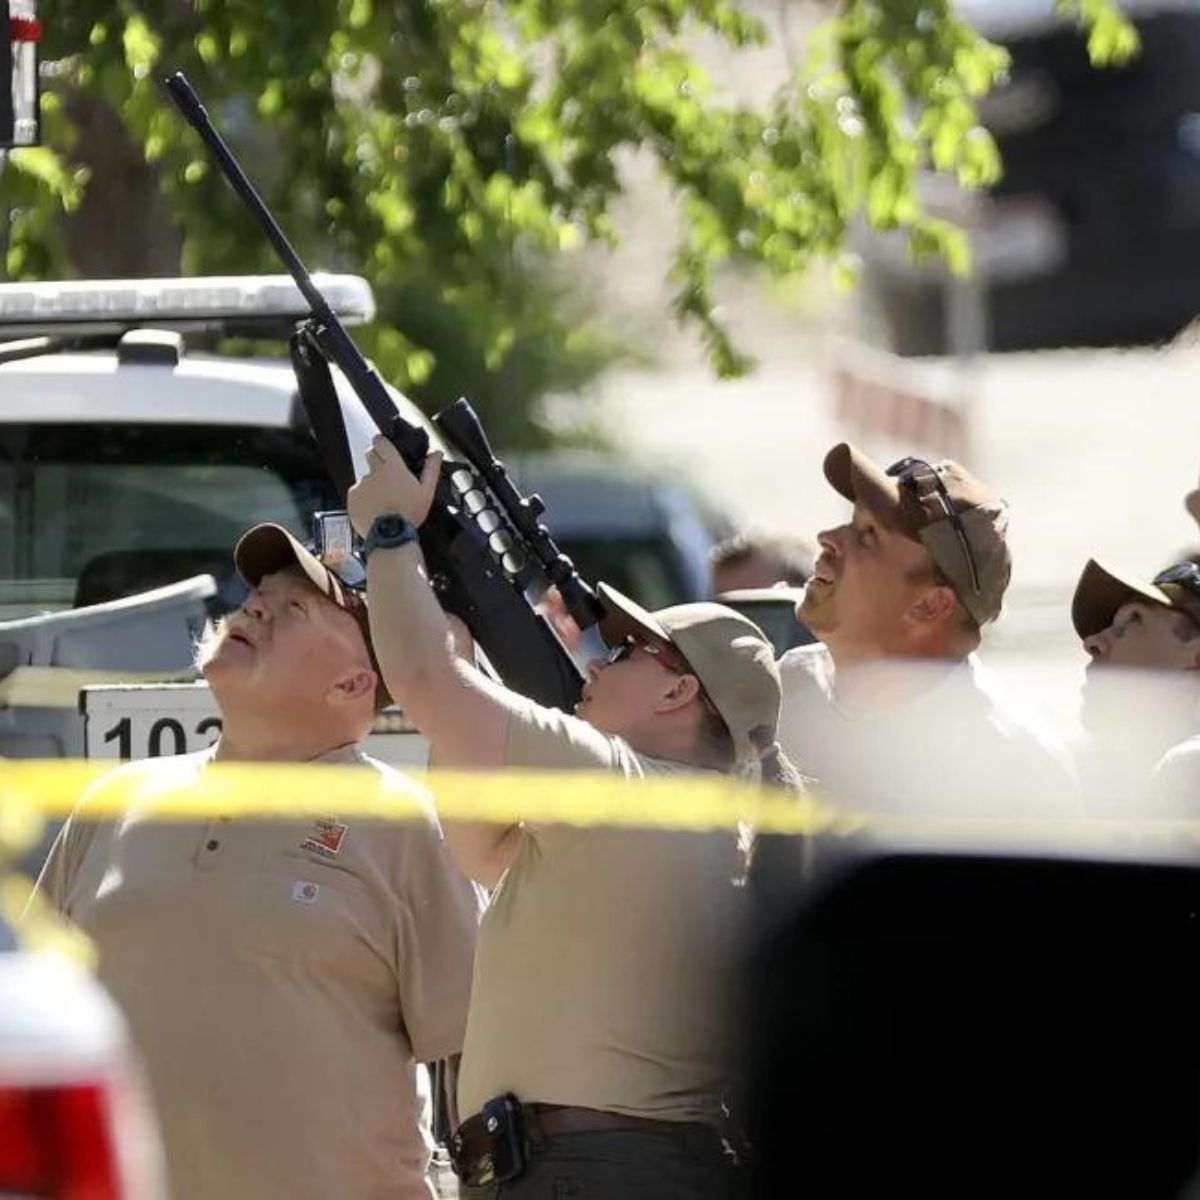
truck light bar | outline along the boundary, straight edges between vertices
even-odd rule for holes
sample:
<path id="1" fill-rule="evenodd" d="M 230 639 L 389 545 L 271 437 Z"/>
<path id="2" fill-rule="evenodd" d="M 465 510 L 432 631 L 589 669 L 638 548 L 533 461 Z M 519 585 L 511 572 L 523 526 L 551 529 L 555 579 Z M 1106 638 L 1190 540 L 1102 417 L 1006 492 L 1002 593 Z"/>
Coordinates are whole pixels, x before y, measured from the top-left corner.
<path id="1" fill-rule="evenodd" d="M 175 279 L 138 279 L 0 284 L 0 330 L 60 325 L 83 326 L 91 324 L 110 326 L 152 324 L 203 324 L 229 320 L 243 323 L 259 318 L 297 321 L 311 315 L 307 304 L 289 275 L 206 277 Z M 375 301 L 368 281 L 353 275 L 317 275 L 313 278 L 337 314 L 347 324 L 363 324 L 375 318 Z"/>

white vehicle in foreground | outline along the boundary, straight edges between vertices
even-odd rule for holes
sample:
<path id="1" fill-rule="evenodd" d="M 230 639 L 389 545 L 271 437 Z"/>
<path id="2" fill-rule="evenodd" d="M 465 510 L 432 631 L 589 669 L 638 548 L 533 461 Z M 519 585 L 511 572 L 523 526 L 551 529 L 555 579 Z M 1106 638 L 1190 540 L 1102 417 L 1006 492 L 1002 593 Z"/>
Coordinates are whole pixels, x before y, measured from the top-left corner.
<path id="1" fill-rule="evenodd" d="M 141 1074 L 134 1060 L 123 1019 L 103 989 L 87 973 L 54 956 L 16 951 L 0 953 L 0 1156 L 0 1196 L 84 1200 L 164 1200 L 165 1178 L 158 1132 Z"/>

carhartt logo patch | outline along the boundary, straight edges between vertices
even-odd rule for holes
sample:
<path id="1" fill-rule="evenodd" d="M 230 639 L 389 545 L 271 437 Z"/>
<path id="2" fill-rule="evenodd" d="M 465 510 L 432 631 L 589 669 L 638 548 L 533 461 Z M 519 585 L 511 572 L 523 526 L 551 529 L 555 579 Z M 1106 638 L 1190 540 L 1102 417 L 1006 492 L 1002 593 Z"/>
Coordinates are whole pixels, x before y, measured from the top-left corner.
<path id="1" fill-rule="evenodd" d="M 338 855 L 347 832 L 347 826 L 332 819 L 320 819 L 315 822 L 314 831 L 301 844 L 301 849 L 307 850 L 328 858 L 334 858 Z"/>
<path id="2" fill-rule="evenodd" d="M 292 899 L 298 902 L 309 904 L 315 903 L 319 896 L 320 888 L 318 884 L 308 881 L 298 880 L 293 884 Z"/>

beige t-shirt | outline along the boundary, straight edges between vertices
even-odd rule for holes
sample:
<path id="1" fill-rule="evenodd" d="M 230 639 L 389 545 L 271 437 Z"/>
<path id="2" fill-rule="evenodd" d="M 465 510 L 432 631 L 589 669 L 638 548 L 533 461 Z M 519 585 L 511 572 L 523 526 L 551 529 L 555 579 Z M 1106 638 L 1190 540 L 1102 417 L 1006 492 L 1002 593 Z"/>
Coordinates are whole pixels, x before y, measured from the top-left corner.
<path id="1" fill-rule="evenodd" d="M 71 818 L 53 848 L 40 882 L 57 906 L 93 937 L 99 951 L 99 976 L 122 1008 L 147 1068 L 162 1130 L 173 1200 L 286 1197 L 290 1200 L 429 1200 L 429 1098 L 415 1064 L 456 1054 L 462 1045 L 478 912 L 477 892 L 451 865 L 435 821 L 393 825 L 322 813 L 293 823 L 216 820 L 205 824 L 152 821 L 132 811 L 115 823 L 91 824 Z M 132 782 L 144 795 L 187 787 L 212 759 L 205 753 L 133 763 L 105 777 L 96 789 Z M 385 772 L 391 783 L 427 800 L 424 790 L 350 746 L 321 759 Z"/>
<path id="2" fill-rule="evenodd" d="M 804 774 L 815 779 L 817 793 L 850 809 L 879 815 L 955 818 L 1004 818 L 1075 817 L 1083 813 L 1078 784 L 1068 750 L 1044 720 L 1006 694 L 974 654 L 953 665 L 893 662 L 875 667 L 881 687 L 900 680 L 913 689 L 905 700 L 866 712 L 848 711 L 839 703 L 833 661 L 827 648 L 818 642 L 788 651 L 779 661 L 783 692 L 778 736 L 786 754 Z"/>
<path id="3" fill-rule="evenodd" d="M 478 1113 L 487 1099 L 511 1091 L 523 1101 L 579 1106 L 662 1120 L 718 1122 L 727 1085 L 732 1024 L 727 1003 L 737 982 L 736 951 L 744 892 L 733 883 L 741 867 L 734 835 L 525 825 L 516 859 L 496 890 L 482 922 L 460 1080 L 459 1105 L 462 1117 Z M 695 772 L 695 768 L 639 756 L 622 740 L 605 736 L 577 718 L 532 705 L 512 718 L 506 759 L 511 767 L 614 771 L 628 778 Z"/>

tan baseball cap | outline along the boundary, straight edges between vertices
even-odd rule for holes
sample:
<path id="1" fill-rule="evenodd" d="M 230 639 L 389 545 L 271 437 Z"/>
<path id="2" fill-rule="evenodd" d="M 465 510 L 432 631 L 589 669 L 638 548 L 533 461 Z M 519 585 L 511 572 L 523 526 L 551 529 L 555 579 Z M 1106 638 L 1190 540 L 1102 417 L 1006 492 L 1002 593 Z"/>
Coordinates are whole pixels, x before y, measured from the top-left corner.
<path id="1" fill-rule="evenodd" d="M 633 635 L 674 650 L 693 671 L 732 735 L 738 762 L 758 760 L 776 742 L 781 698 L 781 683 L 772 645 L 755 623 L 724 605 L 707 602 L 678 605 L 651 613 L 605 583 L 599 585 L 599 594 L 608 612 L 598 627 L 606 643 L 613 646 Z"/>
<path id="2" fill-rule="evenodd" d="M 372 644 L 365 591 L 350 587 L 328 566 L 320 560 L 284 527 L 275 523 L 262 523 L 244 532 L 234 549 L 234 561 L 240 576 L 250 587 L 256 588 L 263 577 L 292 565 L 298 566 L 321 593 L 355 618 L 364 638 L 372 666 L 377 676 L 376 709 L 381 710 L 392 703 Z"/>
<path id="3" fill-rule="evenodd" d="M 948 515 L 937 487 L 924 491 L 882 469 L 857 447 L 843 442 L 830 450 L 824 461 L 824 474 L 834 488 L 848 500 L 861 502 L 890 527 L 925 546 L 941 572 L 946 576 L 961 604 L 981 626 L 997 619 L 1012 572 L 1011 554 L 1006 539 L 1008 523 L 1008 504 L 952 459 L 929 463 L 908 459 L 918 470 L 930 466 L 943 488 L 958 520 Z"/>
<path id="4" fill-rule="evenodd" d="M 1097 560 L 1089 560 L 1081 573 L 1072 602 L 1072 621 L 1081 640 L 1109 628 L 1121 606 L 1134 601 L 1139 601 L 1175 610 L 1185 614 L 1200 626 L 1200 592 L 1179 581 L 1184 576 L 1194 579 L 1194 587 L 1200 590 L 1200 569 L 1188 561 L 1162 571 L 1151 584 L 1132 580 L 1102 565 Z"/>

